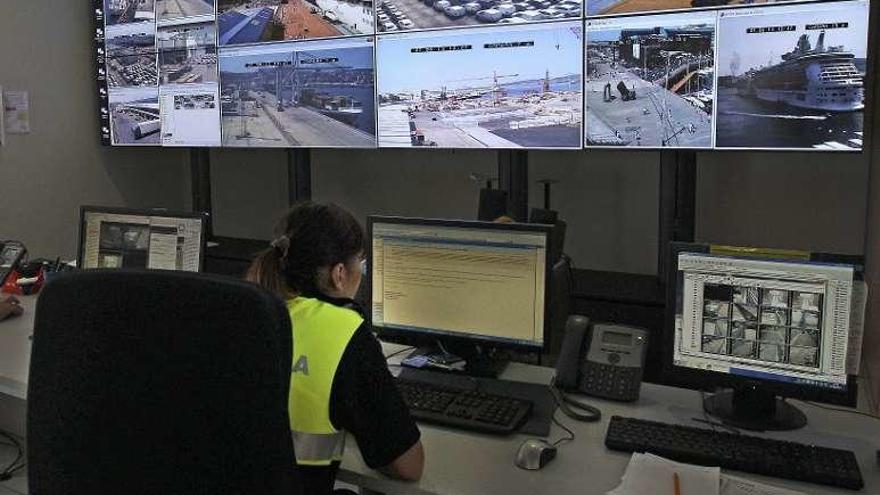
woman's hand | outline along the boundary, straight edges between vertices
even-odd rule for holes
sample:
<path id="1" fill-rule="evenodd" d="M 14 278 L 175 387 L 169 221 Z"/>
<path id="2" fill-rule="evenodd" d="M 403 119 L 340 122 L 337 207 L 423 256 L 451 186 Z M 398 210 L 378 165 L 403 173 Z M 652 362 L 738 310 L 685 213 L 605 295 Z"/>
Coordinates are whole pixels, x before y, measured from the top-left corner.
<path id="1" fill-rule="evenodd" d="M 0 321 L 1 321 L 13 316 L 18 316 L 22 314 L 24 309 L 20 304 L 19 300 L 13 296 L 10 296 L 5 299 L 0 300 Z"/>

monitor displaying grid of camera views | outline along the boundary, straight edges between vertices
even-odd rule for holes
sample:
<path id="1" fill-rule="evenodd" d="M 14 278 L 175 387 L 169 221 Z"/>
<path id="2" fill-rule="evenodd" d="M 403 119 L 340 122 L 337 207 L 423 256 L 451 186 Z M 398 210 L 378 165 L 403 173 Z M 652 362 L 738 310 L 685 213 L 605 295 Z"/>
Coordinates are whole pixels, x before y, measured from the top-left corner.
<path id="1" fill-rule="evenodd" d="M 399 148 L 578 149 L 583 148 L 862 151 L 867 90 L 869 0 L 718 2 L 690 0 L 93 0 L 96 18 L 96 59 L 102 142 L 117 146 L 189 146 L 255 148 Z"/>
<path id="2" fill-rule="evenodd" d="M 846 386 L 851 320 L 850 315 L 854 299 L 854 268 L 850 265 L 815 263 L 803 261 L 773 261 L 682 252 L 678 257 L 679 285 L 677 291 L 674 361 L 677 366 L 733 374 L 741 376 L 838 388 Z"/>

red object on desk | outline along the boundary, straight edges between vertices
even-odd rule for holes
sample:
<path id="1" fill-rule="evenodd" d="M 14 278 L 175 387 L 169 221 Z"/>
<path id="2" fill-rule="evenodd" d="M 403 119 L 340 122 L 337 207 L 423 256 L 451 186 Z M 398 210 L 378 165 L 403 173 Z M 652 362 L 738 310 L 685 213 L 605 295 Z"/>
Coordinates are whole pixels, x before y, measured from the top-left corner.
<path id="1" fill-rule="evenodd" d="M 37 294 L 43 286 L 45 279 L 45 270 L 41 267 L 37 274 L 35 282 L 21 285 L 19 282 L 22 278 L 20 272 L 16 269 L 11 271 L 6 281 L 0 290 L 0 292 L 16 295 L 30 295 Z"/>

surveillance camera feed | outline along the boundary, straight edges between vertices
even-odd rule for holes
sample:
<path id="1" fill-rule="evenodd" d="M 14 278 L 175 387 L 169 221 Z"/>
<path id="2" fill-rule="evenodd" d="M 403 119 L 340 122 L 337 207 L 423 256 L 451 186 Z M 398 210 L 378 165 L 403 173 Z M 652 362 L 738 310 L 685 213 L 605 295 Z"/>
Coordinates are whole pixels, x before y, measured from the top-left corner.
<path id="1" fill-rule="evenodd" d="M 863 0 L 793 6 L 769 7 L 722 12 L 719 17 L 717 148 L 811 149 L 851 151 L 862 149 L 867 52 L 868 3 Z"/>
<path id="2" fill-rule="evenodd" d="M 379 109 L 379 147 L 505 148 L 579 148 L 581 144 L 582 103 L 581 98 L 582 30 L 580 21 L 533 25 L 524 25 L 508 29 L 486 28 L 379 36 L 377 49 Z"/>
<path id="3" fill-rule="evenodd" d="M 498 25 L 517 24 L 538 21 L 576 19 L 581 17 L 583 0 L 378 0 L 376 7 L 376 24 L 378 32 L 391 32 L 424 29 L 470 26 L 492 24 Z"/>
<path id="4" fill-rule="evenodd" d="M 784 2 L 788 3 L 803 0 L 587 0 L 587 16 L 597 16 L 655 12 L 698 9 L 728 6 L 736 7 L 745 4 L 772 4 Z"/>
<path id="5" fill-rule="evenodd" d="M 585 146 L 708 148 L 712 146 L 712 119 L 715 96 L 714 83 L 715 13 L 689 13 L 587 21 L 585 92 L 586 105 Z"/>
<path id="6" fill-rule="evenodd" d="M 96 73 L 103 143 L 125 145 L 366 148 L 604 149 L 775 150 L 858 152 L 863 150 L 868 50 L 868 0 L 594 0 L 319 0 L 99 0 L 106 10 L 96 9 L 98 48 Z"/>
<path id="7" fill-rule="evenodd" d="M 159 133 L 161 125 L 158 92 L 157 87 L 141 88 L 134 87 L 111 89 L 109 97 L 110 107 L 110 118 L 113 143 L 117 145 L 158 145 L 160 141 Z"/>
<path id="8" fill-rule="evenodd" d="M 104 0 L 104 9 L 106 26 L 133 23 L 148 22 L 154 25 L 155 21 L 155 5 L 154 0 Z"/>
<path id="9" fill-rule="evenodd" d="M 348 36 L 374 33 L 373 0 L 218 0 L 219 45 L 223 46 L 278 41 Z"/>
<path id="10" fill-rule="evenodd" d="M 161 85 L 175 84 L 214 83 L 218 82 L 217 64 L 216 30 L 214 23 L 202 23 L 158 29 L 157 42 L 159 53 L 159 63 L 160 81 Z"/>
<path id="11" fill-rule="evenodd" d="M 157 21 L 161 23 L 183 18 L 190 18 L 207 16 L 213 17 L 215 10 L 214 0 L 156 0 L 156 5 L 155 10 Z"/>
<path id="12" fill-rule="evenodd" d="M 373 54 L 373 37 L 354 38 L 277 44 L 270 47 L 246 47 L 222 50 L 220 61 L 221 81 L 222 145 L 233 147 L 376 147 Z"/>
<path id="13" fill-rule="evenodd" d="M 798 366 L 818 368 L 823 303 L 821 293 L 817 293 L 750 287 L 707 284 L 704 288 L 704 303 L 702 337 L 702 350 L 707 353 L 727 355 L 774 363 L 788 363 Z"/>
<path id="14" fill-rule="evenodd" d="M 106 34 L 107 55 L 106 59 L 108 84 L 109 88 L 138 86 L 149 87 L 156 87 L 158 80 L 156 54 L 156 28 L 154 23 L 137 23 L 121 24 L 108 27 Z"/>

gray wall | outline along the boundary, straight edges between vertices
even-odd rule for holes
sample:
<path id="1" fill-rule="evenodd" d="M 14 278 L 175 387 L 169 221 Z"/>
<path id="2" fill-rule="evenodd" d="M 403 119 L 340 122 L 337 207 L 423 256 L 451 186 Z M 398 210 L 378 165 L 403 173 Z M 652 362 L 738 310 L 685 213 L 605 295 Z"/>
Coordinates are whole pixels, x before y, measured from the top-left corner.
<path id="1" fill-rule="evenodd" d="M 214 228 L 216 234 L 225 236 L 258 239 L 270 239 L 274 223 L 288 207 L 288 197 L 286 152 L 282 150 L 239 150 L 220 149 L 211 151 L 212 192 L 214 212 Z"/>
<path id="2" fill-rule="evenodd" d="M 798 249 L 851 254 L 862 254 L 864 250 L 868 154 L 748 153 L 700 153 L 698 161 L 697 238 L 703 241 L 732 245 Z"/>
<path id="3" fill-rule="evenodd" d="M 702 241 L 736 245 L 791 248 L 857 254 L 864 253 L 867 185 L 867 155 L 729 152 L 698 155 L 697 211 L 697 238 Z M 530 152 L 530 205 L 543 205 L 543 189 L 535 181 L 542 179 L 560 180 L 552 189 L 552 205 L 570 225 L 566 248 L 578 268 L 656 274 L 659 174 L 659 152 L 624 153 L 608 151 L 572 152 Z M 335 151 L 315 151 L 313 157 L 313 196 L 315 200 L 337 202 L 363 218 L 372 213 L 473 219 L 476 213 L 479 186 L 467 177 L 473 172 L 496 174 L 496 153 L 481 151 Z M 279 152 L 240 152 L 238 160 L 223 159 L 214 170 L 217 234 L 268 238 L 272 222 L 287 203 L 278 187 L 286 182 L 285 155 Z"/>
<path id="4" fill-rule="evenodd" d="M 180 209 L 186 207 L 189 187 L 185 152 L 176 150 L 106 149 L 100 147 L 92 71 L 92 21 L 87 1 L 5 0 L 0 18 L 0 83 L 6 90 L 26 90 L 31 92 L 31 133 L 27 135 L 7 135 L 7 144 L 0 148 L 0 239 L 21 239 L 35 256 L 71 256 L 75 255 L 79 206 L 85 204 L 124 205 L 137 207 L 156 206 Z"/>

